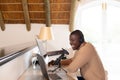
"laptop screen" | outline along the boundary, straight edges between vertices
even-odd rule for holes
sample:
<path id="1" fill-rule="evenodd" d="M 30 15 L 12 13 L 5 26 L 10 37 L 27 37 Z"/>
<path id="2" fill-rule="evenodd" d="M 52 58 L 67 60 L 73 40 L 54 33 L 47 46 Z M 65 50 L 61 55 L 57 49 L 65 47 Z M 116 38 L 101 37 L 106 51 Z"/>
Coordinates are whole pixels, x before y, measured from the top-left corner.
<path id="1" fill-rule="evenodd" d="M 41 40 L 37 39 L 35 39 L 39 50 L 40 52 L 41 57 L 42 56 L 46 54 L 46 51 Z"/>

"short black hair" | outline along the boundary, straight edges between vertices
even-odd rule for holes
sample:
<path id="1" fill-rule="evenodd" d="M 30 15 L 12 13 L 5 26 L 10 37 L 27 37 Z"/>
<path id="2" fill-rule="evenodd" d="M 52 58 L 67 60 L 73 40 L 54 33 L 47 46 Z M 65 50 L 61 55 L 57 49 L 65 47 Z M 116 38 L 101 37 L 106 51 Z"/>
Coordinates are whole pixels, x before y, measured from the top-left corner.
<path id="1" fill-rule="evenodd" d="M 72 34 L 69 35 L 75 35 L 79 37 L 80 44 L 81 43 L 85 42 L 85 41 L 83 33 L 79 30 L 76 30 L 70 33 Z"/>

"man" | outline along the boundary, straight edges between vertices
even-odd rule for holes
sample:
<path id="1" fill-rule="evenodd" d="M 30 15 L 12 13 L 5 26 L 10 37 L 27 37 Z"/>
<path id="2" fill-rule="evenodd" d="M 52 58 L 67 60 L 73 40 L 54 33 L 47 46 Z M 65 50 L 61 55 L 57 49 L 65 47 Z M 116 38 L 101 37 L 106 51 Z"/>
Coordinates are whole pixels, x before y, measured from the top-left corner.
<path id="1" fill-rule="evenodd" d="M 79 30 L 77 30 L 73 31 L 70 35 L 70 44 L 73 50 L 78 50 L 75 53 L 73 58 L 65 60 L 62 60 L 61 63 L 63 65 L 69 65 L 64 69 L 68 72 L 74 73 L 74 72 L 78 71 L 79 68 L 80 70 L 80 72 L 83 78 L 85 78 L 82 80 L 105 80 L 105 73 L 103 65 L 96 51 L 94 46 L 91 43 L 85 42 L 83 33 Z"/>

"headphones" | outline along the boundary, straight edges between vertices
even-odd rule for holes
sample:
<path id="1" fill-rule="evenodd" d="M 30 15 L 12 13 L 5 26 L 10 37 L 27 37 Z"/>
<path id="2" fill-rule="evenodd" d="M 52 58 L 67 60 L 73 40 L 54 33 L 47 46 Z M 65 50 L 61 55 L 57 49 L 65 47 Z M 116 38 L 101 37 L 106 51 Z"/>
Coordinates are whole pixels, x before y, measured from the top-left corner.
<path id="1" fill-rule="evenodd" d="M 84 41 L 84 37 L 82 36 L 79 40 L 80 43 L 83 43 Z"/>
<path id="2" fill-rule="evenodd" d="M 83 41 L 84 40 L 80 39 L 79 42 L 82 43 Z"/>

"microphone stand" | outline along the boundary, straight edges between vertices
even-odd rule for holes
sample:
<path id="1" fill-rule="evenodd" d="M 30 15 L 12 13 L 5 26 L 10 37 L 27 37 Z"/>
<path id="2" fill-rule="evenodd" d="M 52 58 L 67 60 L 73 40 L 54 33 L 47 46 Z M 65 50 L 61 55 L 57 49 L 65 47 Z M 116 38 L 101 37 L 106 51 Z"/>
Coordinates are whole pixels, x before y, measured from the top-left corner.
<path id="1" fill-rule="evenodd" d="M 60 55 L 62 56 L 60 56 L 55 60 L 54 65 L 58 65 L 58 67 L 51 71 L 53 72 L 57 70 L 57 69 L 61 69 L 67 73 L 68 72 L 61 67 L 61 62 L 60 64 L 61 59 L 65 58 L 64 57 L 64 53 L 62 54 Z"/>

